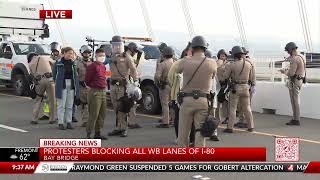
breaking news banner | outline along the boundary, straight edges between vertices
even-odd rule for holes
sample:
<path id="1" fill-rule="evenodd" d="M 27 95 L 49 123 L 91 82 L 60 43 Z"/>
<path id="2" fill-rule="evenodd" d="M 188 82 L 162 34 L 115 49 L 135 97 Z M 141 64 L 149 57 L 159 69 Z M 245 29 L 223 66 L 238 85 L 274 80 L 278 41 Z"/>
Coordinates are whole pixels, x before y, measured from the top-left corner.
<path id="1" fill-rule="evenodd" d="M 13 174 L 33 174 L 42 173 L 52 174 L 75 173 L 95 172 L 99 173 L 116 172 L 264 172 L 268 173 L 273 172 L 292 172 L 299 173 L 297 172 L 310 173 L 320 173 L 320 162 L 309 162 L 311 163 L 303 162 L 296 163 L 260 162 L 216 162 L 212 163 L 206 162 L 32 162 L 0 162 L 0 173 Z"/>

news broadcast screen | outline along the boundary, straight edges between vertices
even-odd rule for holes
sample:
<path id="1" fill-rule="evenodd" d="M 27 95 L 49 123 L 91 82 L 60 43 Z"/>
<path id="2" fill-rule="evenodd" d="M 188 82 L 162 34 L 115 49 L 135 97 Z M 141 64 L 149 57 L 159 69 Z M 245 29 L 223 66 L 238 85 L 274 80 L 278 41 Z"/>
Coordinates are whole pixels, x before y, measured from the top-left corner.
<path id="1" fill-rule="evenodd" d="M 266 0 L 262 1 L 236 0 L 41 0 L 0 0 L 0 180 L 73 179 L 77 180 L 88 179 L 137 180 L 145 179 L 208 180 L 271 180 L 320 180 L 320 158 L 320 0 Z"/>

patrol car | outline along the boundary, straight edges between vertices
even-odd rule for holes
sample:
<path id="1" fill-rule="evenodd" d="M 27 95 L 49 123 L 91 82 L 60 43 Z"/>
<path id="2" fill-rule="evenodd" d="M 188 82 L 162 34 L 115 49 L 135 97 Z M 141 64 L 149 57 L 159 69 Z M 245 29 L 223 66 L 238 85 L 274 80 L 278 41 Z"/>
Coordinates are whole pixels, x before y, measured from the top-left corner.
<path id="1" fill-rule="evenodd" d="M 49 37 L 49 30 L 43 19 L 39 19 L 39 10 L 44 10 L 43 4 L 12 3 L 6 2 L 4 3 L 0 3 L 0 9 L 10 9 L 10 11 L 0 11 L 0 84 L 4 84 L 7 87 L 14 87 L 16 95 L 24 95 L 26 91 L 26 77 L 29 73 L 27 58 L 27 54 L 34 51 L 40 55 L 51 55 L 47 45 L 41 42 L 44 38 Z"/>

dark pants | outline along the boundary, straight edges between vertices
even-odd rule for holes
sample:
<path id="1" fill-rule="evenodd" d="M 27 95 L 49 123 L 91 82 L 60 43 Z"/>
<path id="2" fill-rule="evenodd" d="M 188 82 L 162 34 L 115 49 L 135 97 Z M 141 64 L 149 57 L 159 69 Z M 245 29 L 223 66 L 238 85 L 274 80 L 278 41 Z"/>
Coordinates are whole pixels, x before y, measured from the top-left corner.
<path id="1" fill-rule="evenodd" d="M 175 114 L 174 118 L 175 116 L 174 121 L 174 126 L 175 130 L 176 138 L 178 138 L 179 120 L 179 107 L 176 105 L 172 105 L 175 107 L 171 107 L 174 109 Z M 193 122 L 192 125 L 192 126 L 189 138 L 190 139 L 190 143 L 194 143 L 195 141 L 195 127 Z"/>

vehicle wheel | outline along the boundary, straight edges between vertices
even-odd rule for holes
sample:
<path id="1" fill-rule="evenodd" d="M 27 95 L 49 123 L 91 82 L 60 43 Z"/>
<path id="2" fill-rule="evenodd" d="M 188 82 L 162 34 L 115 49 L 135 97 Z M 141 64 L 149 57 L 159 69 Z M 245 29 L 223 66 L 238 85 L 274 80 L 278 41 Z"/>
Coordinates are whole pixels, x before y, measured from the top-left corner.
<path id="1" fill-rule="evenodd" d="M 142 98 L 142 102 L 143 108 L 145 112 L 146 113 L 151 114 L 155 114 L 160 112 L 161 111 L 161 107 L 160 102 L 158 91 L 155 86 L 151 85 L 148 85 L 144 87 L 143 90 L 142 94 L 143 94 Z"/>
<path id="2" fill-rule="evenodd" d="M 22 96 L 26 94 L 26 79 L 24 75 L 20 74 L 16 74 L 14 77 L 14 81 L 12 82 L 14 82 L 15 94 L 19 96 Z"/>

